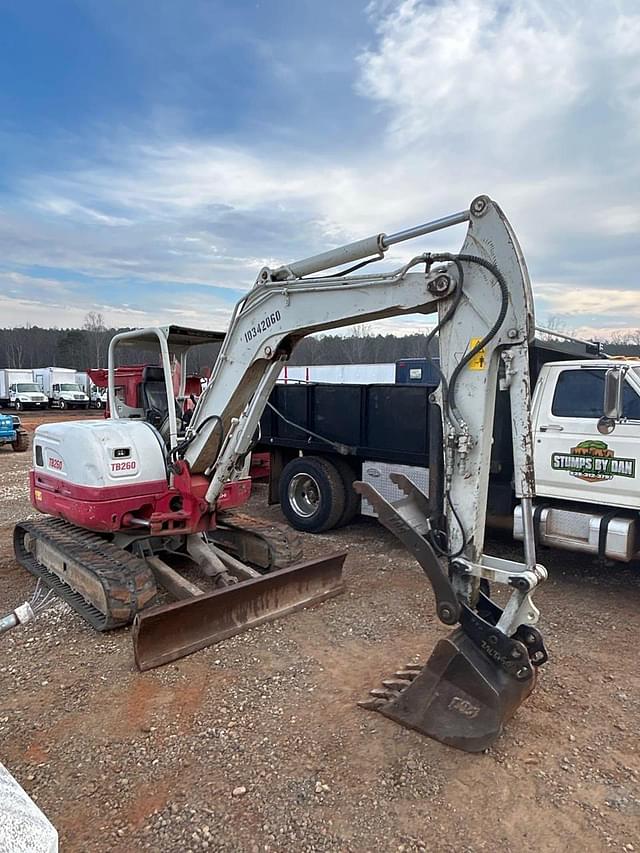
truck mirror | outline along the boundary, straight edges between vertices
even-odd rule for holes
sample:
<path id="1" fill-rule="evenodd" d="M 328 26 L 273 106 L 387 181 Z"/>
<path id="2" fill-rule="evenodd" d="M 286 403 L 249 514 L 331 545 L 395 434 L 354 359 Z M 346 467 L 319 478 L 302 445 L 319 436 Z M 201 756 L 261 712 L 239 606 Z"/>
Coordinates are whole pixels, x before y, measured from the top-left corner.
<path id="1" fill-rule="evenodd" d="M 618 367 L 607 369 L 605 376 L 604 401 L 603 412 L 604 416 L 618 421 L 622 417 L 624 380 L 624 371 Z"/>
<path id="2" fill-rule="evenodd" d="M 605 434 L 611 433 L 615 428 L 616 423 L 622 417 L 623 403 L 624 379 L 625 370 L 619 367 L 612 367 L 605 372 L 605 380 L 603 406 L 603 415 L 598 422 L 597 428 L 600 433 Z"/>

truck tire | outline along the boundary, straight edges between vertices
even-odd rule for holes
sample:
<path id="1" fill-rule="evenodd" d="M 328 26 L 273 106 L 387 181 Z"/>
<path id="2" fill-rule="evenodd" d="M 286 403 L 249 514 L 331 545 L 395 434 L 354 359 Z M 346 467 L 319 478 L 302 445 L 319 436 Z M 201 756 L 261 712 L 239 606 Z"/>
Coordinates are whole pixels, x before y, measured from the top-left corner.
<path id="1" fill-rule="evenodd" d="M 14 407 L 17 412 L 22 411 L 22 403 L 18 400 L 17 399 L 14 403 Z"/>
<path id="2" fill-rule="evenodd" d="M 293 528 L 303 532 L 318 533 L 329 530 L 336 526 L 345 511 L 346 495 L 343 480 L 335 466 L 327 460 L 314 456 L 303 456 L 291 460 L 285 467 L 280 478 L 279 494 L 281 510 Z"/>
<path id="3" fill-rule="evenodd" d="M 358 478 L 356 472 L 346 459 L 339 457 L 335 457 L 331 461 L 336 468 L 342 480 L 345 491 L 345 507 L 342 515 L 335 526 L 341 527 L 350 523 L 360 512 L 360 496 L 353 490 L 353 484 Z"/>
<path id="4" fill-rule="evenodd" d="M 15 452 L 24 452 L 28 450 L 29 446 L 29 440 L 27 432 L 21 431 L 23 432 L 18 432 L 16 440 L 12 443 L 12 447 Z"/>
<path id="5" fill-rule="evenodd" d="M 99 410 L 102 408 L 102 401 L 99 399 L 95 401 L 95 408 Z"/>
<path id="6" fill-rule="evenodd" d="M 61 399 L 59 401 L 59 406 L 60 410 L 64 410 L 67 408 L 67 404 L 65 400 Z"/>

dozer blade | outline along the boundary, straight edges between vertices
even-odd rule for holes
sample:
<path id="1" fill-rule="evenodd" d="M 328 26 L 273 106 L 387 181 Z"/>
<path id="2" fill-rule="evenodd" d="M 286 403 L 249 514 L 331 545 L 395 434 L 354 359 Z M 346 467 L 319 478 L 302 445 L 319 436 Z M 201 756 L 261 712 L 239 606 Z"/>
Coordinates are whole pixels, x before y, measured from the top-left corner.
<path id="1" fill-rule="evenodd" d="M 134 621 L 133 638 L 135 660 L 139 669 L 144 671 L 173 661 L 258 625 L 321 602 L 344 591 L 342 571 L 346 553 L 340 553 L 318 560 L 308 561 L 190 599 L 148 609 L 137 614 Z"/>
<path id="2" fill-rule="evenodd" d="M 415 664 L 409 664 L 393 678 L 382 682 L 384 687 L 371 690 L 371 698 L 359 704 L 364 708 L 377 711 L 402 725 L 449 745 L 468 752 L 480 752 L 491 746 L 499 736 L 505 723 L 533 690 L 536 678 L 535 669 L 526 664 L 517 672 L 509 673 L 489 659 L 467 635 L 461 627 L 437 644 L 427 663 L 419 671 Z"/>

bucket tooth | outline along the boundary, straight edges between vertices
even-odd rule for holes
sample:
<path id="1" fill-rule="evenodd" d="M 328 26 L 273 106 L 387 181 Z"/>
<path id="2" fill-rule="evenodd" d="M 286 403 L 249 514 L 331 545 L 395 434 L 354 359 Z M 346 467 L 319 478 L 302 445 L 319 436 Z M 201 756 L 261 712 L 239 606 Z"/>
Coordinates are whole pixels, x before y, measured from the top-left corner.
<path id="1" fill-rule="evenodd" d="M 491 660 L 470 638 L 461 627 L 438 643 L 427 663 L 417 671 L 412 681 L 402 690 L 387 690 L 387 700 L 380 688 L 371 691 L 373 699 L 360 703 L 361 707 L 378 712 L 400 724 L 451 746 L 470 752 L 480 752 L 491 746 L 499 736 L 505 723 L 533 690 L 535 683 L 535 672 L 530 666 L 526 677 L 516 677 Z"/>
<path id="2" fill-rule="evenodd" d="M 403 680 L 412 681 L 419 675 L 422 670 L 422 666 L 411 669 L 407 668 L 399 670 L 395 673 L 395 677 Z"/>
<path id="3" fill-rule="evenodd" d="M 392 690 L 399 691 L 409 686 L 411 682 L 411 680 L 399 678 L 392 678 L 388 679 L 383 679 L 382 682 L 383 686 Z"/>
<path id="4" fill-rule="evenodd" d="M 390 699 L 397 695 L 399 695 L 399 691 L 390 690 L 383 687 L 384 688 L 374 688 L 369 691 L 370 696 L 376 698 L 386 699 Z"/>
<path id="5" fill-rule="evenodd" d="M 382 698 L 375 698 L 374 697 L 367 699 L 358 701 L 357 704 L 360 707 L 366 710 L 378 711 L 386 704 L 386 700 Z"/>

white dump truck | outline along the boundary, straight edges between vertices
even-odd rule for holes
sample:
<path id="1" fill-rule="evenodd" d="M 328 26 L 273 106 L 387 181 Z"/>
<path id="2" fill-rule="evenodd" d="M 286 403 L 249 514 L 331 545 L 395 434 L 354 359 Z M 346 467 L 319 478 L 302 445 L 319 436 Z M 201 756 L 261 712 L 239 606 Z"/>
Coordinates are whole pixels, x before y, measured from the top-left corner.
<path id="1" fill-rule="evenodd" d="M 39 386 L 47 397 L 49 404 L 52 408 L 67 409 L 89 409 L 89 397 L 76 381 L 76 371 L 70 368 L 50 367 L 33 369 L 33 381 Z"/>
<path id="2" fill-rule="evenodd" d="M 585 342 L 536 340 L 531 348 L 532 414 L 535 485 L 534 528 L 540 544 L 625 562 L 640 560 L 640 360 L 603 357 L 595 346 Z M 355 500 L 352 485 L 355 479 L 374 485 L 391 501 L 401 500 L 402 494 L 390 478 L 393 471 L 405 474 L 426 493 L 436 488 L 442 456 L 442 438 L 430 443 L 430 396 L 436 386 L 426 368 L 419 377 L 420 359 L 398 361 L 395 382 L 376 384 L 373 378 L 362 384 L 320 381 L 312 375 L 276 385 L 261 423 L 261 438 L 257 450 L 270 453 L 270 502 L 279 504 L 294 529 L 317 533 L 346 523 L 358 513 L 375 516 L 375 509 L 365 500 Z M 511 416 L 506 393 L 498 392 L 489 484 L 488 524 L 511 529 L 516 540 L 524 537 L 521 505 L 513 491 L 513 469 L 505 453 L 511 442 Z"/>
<path id="3" fill-rule="evenodd" d="M 48 399 L 34 381 L 31 370 L 26 370 L 10 368 L 0 369 L 0 405 L 7 406 L 14 408 L 18 411 L 31 408 L 48 408 Z"/>

